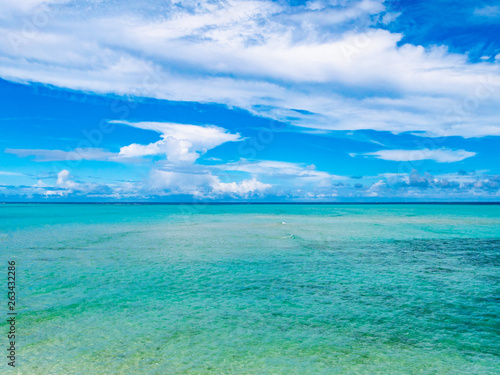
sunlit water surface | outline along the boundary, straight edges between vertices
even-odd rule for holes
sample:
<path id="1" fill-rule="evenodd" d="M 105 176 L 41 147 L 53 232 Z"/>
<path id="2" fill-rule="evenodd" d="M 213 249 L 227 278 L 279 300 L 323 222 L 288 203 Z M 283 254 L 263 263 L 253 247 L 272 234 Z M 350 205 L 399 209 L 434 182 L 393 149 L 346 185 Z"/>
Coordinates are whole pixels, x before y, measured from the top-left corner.
<path id="1" fill-rule="evenodd" d="M 0 363 L 0 373 L 35 374 L 466 374 L 500 374 L 500 289 L 500 206 L 450 205 L 120 205 L 0 205 L 0 252 L 6 280 L 7 260 L 17 261 L 18 342 L 16 370 L 8 369 L 6 356 Z M 2 310 L 7 317 L 6 283 Z M 1 320 L 1 332 L 7 332 L 6 318 Z M 4 333 L 0 342 L 6 350 L 7 339 Z"/>

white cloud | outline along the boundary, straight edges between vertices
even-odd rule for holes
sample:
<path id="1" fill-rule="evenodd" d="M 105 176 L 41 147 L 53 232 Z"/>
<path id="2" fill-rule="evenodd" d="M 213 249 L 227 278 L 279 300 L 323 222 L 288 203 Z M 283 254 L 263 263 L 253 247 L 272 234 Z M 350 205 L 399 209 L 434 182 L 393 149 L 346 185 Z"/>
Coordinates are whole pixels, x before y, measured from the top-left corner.
<path id="1" fill-rule="evenodd" d="M 301 190 L 308 191 L 314 194 L 319 190 L 328 190 L 340 180 L 345 180 L 346 176 L 339 176 L 323 171 L 318 171 L 314 165 L 267 160 L 257 161 L 253 162 L 242 159 L 238 162 L 212 165 L 211 168 L 218 173 L 223 171 L 230 175 L 240 172 L 249 174 L 254 178 L 263 179 L 276 187 L 274 194 L 278 191 L 291 193 L 297 190 Z"/>
<path id="2" fill-rule="evenodd" d="M 484 6 L 486 7 L 479 8 L 474 11 L 474 14 L 481 16 L 490 17 L 496 17 L 500 16 L 500 6 Z"/>
<path id="3" fill-rule="evenodd" d="M 372 156 L 376 158 L 384 160 L 399 161 L 433 160 L 439 163 L 446 163 L 457 162 L 476 155 L 476 153 L 464 150 L 452 150 L 444 148 L 439 149 L 396 150 L 382 150 L 370 153 L 356 154 L 349 154 L 352 156 L 360 155 L 365 156 Z"/>
<path id="4" fill-rule="evenodd" d="M 185 194 L 200 198 L 213 198 L 227 195 L 245 197 L 255 194 L 259 194 L 270 188 L 271 184 L 265 184 L 255 179 L 249 179 L 238 182 L 222 182 L 220 178 L 209 173 L 196 173 L 165 171 L 156 169 L 151 172 L 150 180 L 152 189 L 160 191 L 168 195 L 179 194 Z"/>
<path id="5" fill-rule="evenodd" d="M 119 154 L 99 148 L 77 148 L 71 151 L 36 149 L 8 149 L 4 151 L 22 157 L 34 156 L 36 161 L 46 162 L 51 161 L 72 161 L 87 160 L 121 162 L 136 162 L 138 158 L 150 155 L 158 155 L 165 156 L 167 160 L 175 164 L 180 163 L 192 163 L 207 151 L 227 142 L 234 142 L 242 140 L 241 136 L 237 133 L 233 134 L 222 128 L 215 126 L 202 126 L 183 124 L 152 122 L 128 123 L 130 122 L 111 121 L 115 123 L 124 124 L 142 129 L 155 131 L 161 133 L 161 140 L 147 145 L 133 144 L 121 148 Z"/>
<path id="6" fill-rule="evenodd" d="M 327 2 L 313 2 L 293 8 L 275 2 L 230 0 L 223 3 L 166 3 L 159 6 L 146 1 L 138 9 L 126 3 L 107 3 L 105 8 L 88 6 L 83 12 L 70 3 L 57 9 L 44 26 L 38 26 L 28 36 L 23 30 L 22 18 L 31 20 L 38 11 L 30 6 L 17 9 L 24 17 L 14 17 L 9 4 L 4 25 L 0 30 L 0 76 L 8 80 L 41 82 L 78 90 L 147 96 L 164 99 L 223 103 L 248 109 L 262 115 L 276 117 L 276 112 L 261 108 L 275 107 L 284 109 L 296 108 L 307 110 L 317 115 L 295 115 L 294 125 L 322 129 L 372 129 L 396 132 L 419 131 L 441 135 L 483 136 L 500 134 L 498 107 L 500 100 L 500 65 L 486 62 L 471 64 L 464 55 L 450 53 L 443 47 L 425 47 L 407 44 L 399 46 L 402 35 L 374 28 L 370 15 L 384 13 L 383 1 L 352 1 L 343 6 L 333 6 Z M 162 148 L 162 144 L 125 149 L 132 154 L 149 153 Z M 189 151 L 179 159 L 193 160 L 197 151 Z"/>
<path id="7" fill-rule="evenodd" d="M 382 23 L 386 24 L 386 25 L 391 23 L 397 19 L 402 13 L 400 12 L 387 12 L 382 18 Z"/>
<path id="8" fill-rule="evenodd" d="M 52 183 L 53 177 L 45 177 L 44 180 L 40 179 L 34 184 L 28 187 L 24 186 L 13 187 L 9 194 L 30 197 L 36 196 L 48 198 L 67 197 L 76 197 L 106 199 L 147 198 L 148 187 L 146 183 L 130 182 L 126 181 L 101 183 L 89 182 L 76 182 L 73 178 L 69 170 L 63 168 Z"/>
<path id="9" fill-rule="evenodd" d="M 150 175 L 151 187 L 155 190 L 168 191 L 169 194 L 185 194 L 192 195 L 196 197 L 203 196 L 209 193 L 210 187 L 217 182 L 217 178 L 209 174 L 201 174 L 166 171 L 155 169 L 152 170 Z"/>
<path id="10" fill-rule="evenodd" d="M 7 176 L 23 176 L 23 174 L 15 172 L 5 171 L 0 171 L 0 175 Z"/>
<path id="11" fill-rule="evenodd" d="M 214 165 L 213 167 L 219 169 L 229 171 L 240 171 L 258 175 L 276 176 L 290 176 L 298 178 L 332 179 L 333 180 L 343 179 L 346 177 L 329 174 L 328 172 L 317 171 L 315 165 L 307 165 L 296 163 L 266 160 L 254 162 L 249 162 L 242 158 L 239 162 Z"/>
<path id="12" fill-rule="evenodd" d="M 213 187 L 216 192 L 226 193 L 240 195 L 245 195 L 252 194 L 256 192 L 262 192 L 273 187 L 269 184 L 264 184 L 254 178 L 250 180 L 244 180 L 239 183 L 234 182 L 228 183 L 221 182 L 217 182 Z"/>
<path id="13" fill-rule="evenodd" d="M 238 162 L 206 165 L 190 164 L 183 164 L 173 165 L 167 162 L 157 163 L 157 167 L 152 170 L 147 184 L 151 189 L 150 194 L 168 195 L 183 194 L 191 195 L 198 198 L 205 198 L 209 199 L 226 196 L 239 197 L 249 197 L 263 194 L 272 195 L 303 196 L 303 192 L 335 194 L 332 188 L 340 179 L 345 181 L 346 177 L 338 176 L 322 171 L 318 171 L 314 165 L 266 160 L 253 162 L 242 159 Z"/>
<path id="14" fill-rule="evenodd" d="M 41 180 L 38 180 L 36 184 L 33 185 L 34 188 L 45 188 L 50 186 Z"/>
<path id="15" fill-rule="evenodd" d="M 39 195 L 46 197 L 66 197 L 71 194 L 75 193 L 88 193 L 90 184 L 80 184 L 74 181 L 71 177 L 71 173 L 67 170 L 61 170 L 57 175 L 56 183 L 49 184 L 41 180 L 39 180 L 29 188 L 23 187 L 16 188 L 17 194 L 30 196 Z"/>
<path id="16" fill-rule="evenodd" d="M 67 170 L 62 170 L 62 171 L 58 173 L 56 184 L 59 187 L 67 189 L 74 189 L 79 187 L 79 184 L 73 181 L 70 177 L 70 172 Z"/>
<path id="17" fill-rule="evenodd" d="M 486 174 L 480 171 L 442 174 L 434 176 L 428 173 L 420 174 L 415 170 L 410 173 L 392 174 L 365 177 L 354 185 L 351 180 L 321 187 L 311 185 L 304 188 L 299 184 L 290 184 L 278 179 L 276 184 L 260 181 L 260 178 L 254 177 L 232 182 L 230 175 L 214 175 L 208 170 L 201 170 L 199 166 L 190 166 L 183 172 L 154 169 L 148 179 L 138 182 L 126 182 L 110 183 L 105 185 L 81 181 L 75 182 L 68 170 L 61 170 L 52 184 L 39 180 L 32 186 L 0 186 L 0 193 L 4 196 L 13 196 L 31 198 L 74 198 L 122 200 L 132 198 L 147 199 L 151 197 L 169 199 L 169 197 L 181 194 L 190 195 L 198 199 L 214 199 L 226 197 L 251 199 L 266 196 L 288 201 L 330 201 L 339 198 L 348 198 L 352 200 L 379 199 L 407 199 L 469 200 L 497 200 L 500 195 L 500 176 Z"/>
<path id="18" fill-rule="evenodd" d="M 166 155 L 168 161 L 175 163 L 184 162 L 192 163 L 207 151 L 227 142 L 233 142 L 242 140 L 239 134 L 234 134 L 228 133 L 225 129 L 214 126 L 202 126 L 170 123 L 148 122 L 135 123 L 121 122 L 121 123 L 141 129 L 152 130 L 161 133 L 162 140 L 147 145 L 133 144 L 120 148 L 120 156 L 125 157 L 137 157 L 151 155 Z"/>
<path id="19" fill-rule="evenodd" d="M 70 1 L 68 0 L 3 0 L 2 6 L 4 11 L 2 13 L 10 15 L 15 15 L 20 14 L 31 11 L 35 11 L 40 14 L 43 11 L 47 12 L 49 6 L 62 5 Z"/>
<path id="20" fill-rule="evenodd" d="M 99 148 L 78 148 L 71 151 L 37 149 L 8 149 L 4 152 L 13 154 L 19 157 L 35 156 L 35 161 L 45 162 L 54 161 L 69 161 L 92 160 L 121 161 L 125 160 L 122 158 L 120 159 L 119 155 Z"/>

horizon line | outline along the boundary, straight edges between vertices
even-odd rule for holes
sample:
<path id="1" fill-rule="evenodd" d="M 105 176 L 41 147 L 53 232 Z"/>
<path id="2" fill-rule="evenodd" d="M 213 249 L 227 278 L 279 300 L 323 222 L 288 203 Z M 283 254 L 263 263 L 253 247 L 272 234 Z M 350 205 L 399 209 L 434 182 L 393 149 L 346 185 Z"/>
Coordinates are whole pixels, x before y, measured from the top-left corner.
<path id="1" fill-rule="evenodd" d="M 132 201 L 118 202 L 108 202 L 104 201 L 94 202 L 69 201 L 65 202 L 49 202 L 7 201 L 2 201 L 0 204 L 90 204 L 129 205 L 264 205 L 268 204 L 273 205 L 377 205 L 411 204 L 415 205 L 422 204 L 435 205 L 439 204 L 456 205 L 500 205 L 500 201 L 483 201 L 479 202 L 473 201 L 436 201 L 408 202 L 404 201 L 372 202 L 358 202 L 354 201 L 336 202 L 306 202 L 302 201 L 298 202 L 216 202 L 210 201 L 188 202 L 136 202 Z"/>

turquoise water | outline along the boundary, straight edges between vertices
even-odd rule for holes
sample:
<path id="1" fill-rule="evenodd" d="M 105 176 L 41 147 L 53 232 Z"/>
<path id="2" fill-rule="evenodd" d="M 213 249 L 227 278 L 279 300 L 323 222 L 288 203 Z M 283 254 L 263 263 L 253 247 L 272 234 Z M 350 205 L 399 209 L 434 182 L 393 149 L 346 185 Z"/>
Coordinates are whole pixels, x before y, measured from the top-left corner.
<path id="1" fill-rule="evenodd" d="M 17 261 L 18 336 L 17 368 L 11 371 L 1 359 L 0 373 L 33 374 L 500 374 L 500 289 L 500 206 L 440 205 L 238 205 L 209 206 L 141 205 L 0 205 L 0 258 L 6 276 L 7 259 Z M 0 335 L 0 346 L 7 347 L 6 334 Z M 2 319 L 1 332 L 7 332 L 6 319 Z M 5 296 L 0 315 L 7 312 Z"/>

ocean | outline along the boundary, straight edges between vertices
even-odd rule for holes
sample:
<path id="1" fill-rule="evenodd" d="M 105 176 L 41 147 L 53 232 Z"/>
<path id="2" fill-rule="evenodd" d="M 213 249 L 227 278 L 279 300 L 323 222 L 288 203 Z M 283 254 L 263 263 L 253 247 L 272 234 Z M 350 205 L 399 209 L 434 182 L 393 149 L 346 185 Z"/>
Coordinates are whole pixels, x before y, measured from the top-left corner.
<path id="1" fill-rule="evenodd" d="M 2 284 L 0 346 L 4 354 L 8 352 L 7 261 L 15 261 L 16 367 L 11 369 L 5 354 L 1 356 L 1 374 L 399 374 L 500 374 L 500 205 L 178 205 L 106 204 L 1 204 L 0 209 L 0 244 Z"/>

